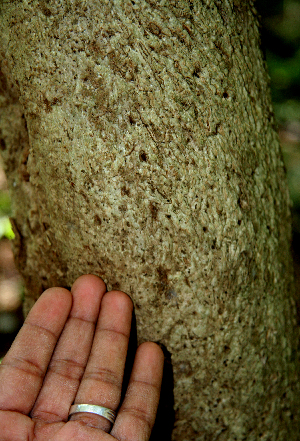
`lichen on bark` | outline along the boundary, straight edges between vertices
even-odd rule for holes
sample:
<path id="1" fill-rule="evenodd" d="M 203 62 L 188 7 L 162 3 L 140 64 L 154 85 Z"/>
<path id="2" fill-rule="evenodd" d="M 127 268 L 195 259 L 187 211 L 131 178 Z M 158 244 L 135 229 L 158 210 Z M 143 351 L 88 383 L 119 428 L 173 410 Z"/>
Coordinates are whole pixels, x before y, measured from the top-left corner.
<path id="1" fill-rule="evenodd" d="M 78 275 L 88 272 L 101 276 L 109 287 L 126 291 L 134 300 L 139 341 L 152 340 L 161 342 L 172 355 L 176 420 L 173 439 L 177 441 L 232 440 L 297 440 L 299 425 L 297 410 L 299 400 L 297 344 L 298 340 L 292 284 L 292 266 L 289 247 L 291 233 L 288 189 L 273 116 L 264 61 L 260 50 L 257 18 L 252 2 L 222 1 L 149 1 L 106 0 L 86 2 L 26 0 L 2 3 L 0 35 L 3 85 L 0 129 L 2 152 L 12 192 L 13 218 L 16 234 L 15 255 L 26 284 L 25 312 L 29 309 L 44 289 L 53 285 L 70 286 Z"/>

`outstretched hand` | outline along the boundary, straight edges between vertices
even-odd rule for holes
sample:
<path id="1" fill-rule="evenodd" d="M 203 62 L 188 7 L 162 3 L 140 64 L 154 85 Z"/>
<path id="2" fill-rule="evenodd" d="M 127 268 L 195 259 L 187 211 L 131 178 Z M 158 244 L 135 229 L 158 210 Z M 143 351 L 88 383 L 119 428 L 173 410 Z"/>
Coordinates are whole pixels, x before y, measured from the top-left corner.
<path id="1" fill-rule="evenodd" d="M 45 291 L 33 307 L 12 346 L 0 365 L 0 441 L 114 441 L 149 441 L 156 414 L 159 399 L 163 368 L 163 353 L 159 346 L 152 342 L 143 343 L 137 350 L 128 388 L 124 400 L 120 405 L 122 384 L 130 331 L 133 306 L 131 300 L 125 293 L 118 291 L 107 292 L 104 282 L 98 276 L 86 275 L 78 278 L 72 286 L 71 292 L 63 288 L 51 288 Z M 114 425 L 103 417 L 90 413 L 76 413 L 68 419 L 70 407 L 74 403 L 86 403 L 105 407 L 118 412 Z"/>

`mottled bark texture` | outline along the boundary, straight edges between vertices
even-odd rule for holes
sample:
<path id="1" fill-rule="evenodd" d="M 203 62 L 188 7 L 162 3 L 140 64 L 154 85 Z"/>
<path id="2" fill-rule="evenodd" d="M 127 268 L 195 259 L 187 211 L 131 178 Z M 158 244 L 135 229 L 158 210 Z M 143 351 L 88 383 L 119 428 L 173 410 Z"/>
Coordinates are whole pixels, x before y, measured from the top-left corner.
<path id="1" fill-rule="evenodd" d="M 265 65 L 259 46 L 260 41 L 257 20 L 251 1 L 225 0 L 154 0 L 96 0 L 90 1 L 40 0 L 2 1 L 1 20 L 2 95 L 1 122 L 1 148 L 12 192 L 16 258 L 26 284 L 25 311 L 29 309 L 44 289 L 53 285 L 70 286 L 76 277 L 84 273 L 93 273 L 103 277 L 109 289 L 118 288 L 130 294 L 135 305 L 139 341 L 154 340 L 164 344 L 172 357 L 176 419 L 173 439 L 177 441 L 238 440 L 298 440 L 299 389 L 297 383 L 297 332 L 292 289 L 289 198 L 278 140 L 275 130 Z"/>

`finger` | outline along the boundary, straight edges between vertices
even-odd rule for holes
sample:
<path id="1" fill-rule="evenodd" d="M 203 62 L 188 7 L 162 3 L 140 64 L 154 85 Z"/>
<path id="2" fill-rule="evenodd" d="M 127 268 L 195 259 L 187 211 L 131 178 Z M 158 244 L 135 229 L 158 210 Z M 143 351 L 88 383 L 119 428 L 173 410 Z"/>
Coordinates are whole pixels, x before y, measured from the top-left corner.
<path id="1" fill-rule="evenodd" d="M 112 430 L 111 435 L 120 441 L 125 441 L 129 440 L 136 441 L 148 441 L 155 421 L 157 409 L 159 401 L 162 378 L 163 373 L 164 357 L 162 350 L 159 346 L 151 342 L 141 344 L 137 351 L 131 376 L 128 388 L 123 402 Z"/>
<path id="2" fill-rule="evenodd" d="M 117 441 L 104 431 L 100 431 L 96 428 L 85 425 L 78 421 L 71 421 L 67 423 L 69 424 L 64 424 L 58 432 L 52 438 L 51 436 L 51 441 L 85 441 Z M 47 440 L 50 438 L 40 438 L 43 439 Z"/>
<path id="3" fill-rule="evenodd" d="M 34 403 L 42 385 L 43 379 L 57 341 L 60 335 L 70 311 L 72 303 L 72 298 L 71 294 L 68 290 L 61 288 L 50 288 L 43 293 L 30 312 L 12 346 L 0 365 L 0 409 L 5 410 L 12 410 L 27 414 L 29 413 Z"/>
<path id="4" fill-rule="evenodd" d="M 121 393 L 123 377 L 129 339 L 133 306 L 131 300 L 125 293 L 118 291 L 112 291 L 105 294 L 102 301 L 100 314 L 95 335 L 90 357 L 81 383 L 75 400 L 75 404 L 92 404 L 106 407 L 115 411 L 119 404 Z M 109 421 L 97 415 L 85 413 L 80 413 L 72 415 L 71 420 L 82 421 L 91 426 L 100 428 L 107 432 L 110 428 Z"/>
<path id="5" fill-rule="evenodd" d="M 73 285 L 71 290 L 73 297 L 73 305 L 70 314 L 50 362 L 43 386 L 31 414 L 33 418 L 38 420 L 39 430 L 42 423 L 50 423 L 61 421 L 67 421 L 70 407 L 76 395 L 91 349 L 95 328 L 99 313 L 101 301 L 106 289 L 105 283 L 99 278 L 93 275 L 85 275 L 78 278 Z"/>
<path id="6" fill-rule="evenodd" d="M 1 441 L 8 441 L 29 440 L 33 440 L 34 426 L 32 421 L 29 417 L 18 412 L 8 411 L 0 411 L 0 419 L 1 435 L 0 437 Z"/>

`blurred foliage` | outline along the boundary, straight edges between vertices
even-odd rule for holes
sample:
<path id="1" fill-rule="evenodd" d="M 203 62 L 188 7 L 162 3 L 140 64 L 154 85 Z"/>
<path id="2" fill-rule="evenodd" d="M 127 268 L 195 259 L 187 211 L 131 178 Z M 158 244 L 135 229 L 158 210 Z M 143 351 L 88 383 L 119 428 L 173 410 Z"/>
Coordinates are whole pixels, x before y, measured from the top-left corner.
<path id="1" fill-rule="evenodd" d="M 8 191 L 5 187 L 7 186 L 5 181 L 4 174 L 1 170 L 1 177 L 0 182 L 1 180 L 0 193 L 0 240 L 5 237 L 12 240 L 15 236 L 13 232 L 11 224 L 9 220 L 9 217 L 11 213 L 11 206 L 10 199 Z M 2 167 L 2 164 L 0 160 L 0 167 Z"/>
<path id="2" fill-rule="evenodd" d="M 1 218 L 0 219 L 0 239 L 3 237 L 5 237 L 11 240 L 15 238 L 15 235 L 12 229 L 11 223 L 8 217 L 3 217 Z"/>
<path id="3" fill-rule="evenodd" d="M 256 7 L 261 16 L 262 30 L 262 47 L 265 54 L 271 80 L 271 90 L 275 113 L 278 124 L 279 133 L 287 174 L 291 198 L 293 203 L 294 234 L 299 236 L 300 232 L 300 0 L 256 0 Z"/>
<path id="4" fill-rule="evenodd" d="M 5 237 L 9 239 L 14 239 L 15 236 L 13 232 L 11 224 L 9 220 L 10 210 L 11 212 L 10 202 L 10 198 L 7 190 L 0 190 L 0 238 Z"/>
<path id="5" fill-rule="evenodd" d="M 1 191 L 0 196 L 0 216 L 9 216 L 10 214 L 11 209 L 10 204 L 10 198 L 7 191 Z"/>
<path id="6" fill-rule="evenodd" d="M 271 84 L 273 101 L 276 103 L 288 100 L 294 100 L 296 101 L 300 99 L 300 1 L 290 0 L 257 0 L 256 5 L 258 10 L 261 15 L 262 29 L 262 45 L 265 52 L 271 78 Z M 300 118 L 299 112 L 296 117 Z"/>

